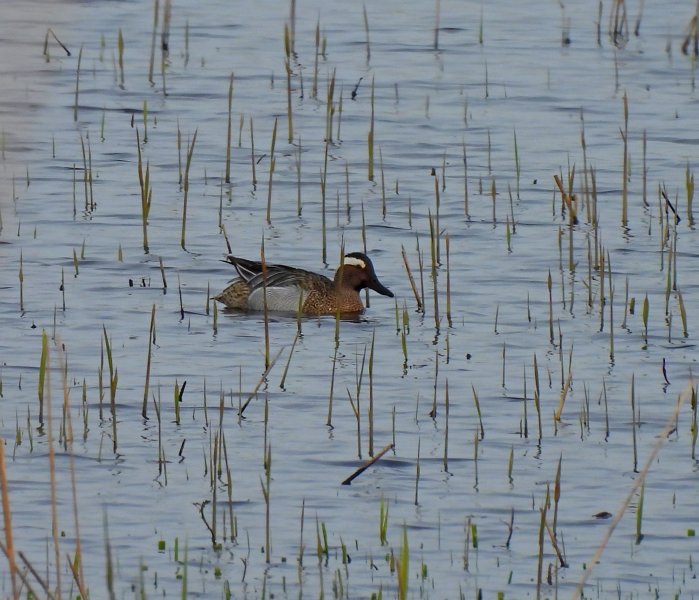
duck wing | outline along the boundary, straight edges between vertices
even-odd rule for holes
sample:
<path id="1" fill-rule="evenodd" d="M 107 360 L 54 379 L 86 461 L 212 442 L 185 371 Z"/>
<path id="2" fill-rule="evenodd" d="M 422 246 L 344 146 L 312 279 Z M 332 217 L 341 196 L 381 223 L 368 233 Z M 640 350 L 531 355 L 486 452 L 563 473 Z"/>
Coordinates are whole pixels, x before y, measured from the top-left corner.
<path id="1" fill-rule="evenodd" d="M 296 312 L 311 292 L 327 288 L 332 288 L 332 281 L 325 276 L 302 269 L 278 264 L 266 264 L 266 273 L 263 273 L 262 264 L 258 261 L 252 261 L 228 255 L 227 260 L 234 265 L 240 277 L 249 286 L 248 307 L 255 310 L 262 310 L 264 306 L 265 286 L 267 306 L 269 310 L 278 311 Z"/>

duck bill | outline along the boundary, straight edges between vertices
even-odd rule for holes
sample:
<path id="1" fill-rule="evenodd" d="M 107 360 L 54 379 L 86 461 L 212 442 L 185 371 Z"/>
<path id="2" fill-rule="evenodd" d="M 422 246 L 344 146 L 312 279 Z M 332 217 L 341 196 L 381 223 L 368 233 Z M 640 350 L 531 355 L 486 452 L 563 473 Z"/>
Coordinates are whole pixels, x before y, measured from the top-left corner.
<path id="1" fill-rule="evenodd" d="M 381 284 L 378 280 L 374 278 L 368 285 L 369 288 L 385 296 L 390 297 L 394 297 L 394 294 L 387 288 Z"/>

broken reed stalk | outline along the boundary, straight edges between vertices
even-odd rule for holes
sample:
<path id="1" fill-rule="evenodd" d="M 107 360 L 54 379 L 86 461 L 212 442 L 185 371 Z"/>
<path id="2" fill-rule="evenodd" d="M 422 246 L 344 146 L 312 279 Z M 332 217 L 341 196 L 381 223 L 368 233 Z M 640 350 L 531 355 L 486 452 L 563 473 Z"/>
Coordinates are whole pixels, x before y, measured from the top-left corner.
<path id="1" fill-rule="evenodd" d="M 375 116 L 375 78 L 372 76 L 371 98 L 370 103 L 371 110 L 370 125 L 368 136 L 368 180 L 374 182 L 374 138 Z"/>
<path id="2" fill-rule="evenodd" d="M 266 369 L 258 381 L 255 387 L 252 391 L 248 396 L 246 400 L 240 407 L 239 412 L 239 416 L 242 417 L 244 412 L 252 400 L 256 395 L 261 386 L 266 383 L 267 377 L 272 369 L 276 363 L 279 357 L 283 351 L 282 347 L 270 362 L 269 366 Z"/>
<path id="3" fill-rule="evenodd" d="M 270 154 L 270 163 L 268 185 L 268 193 L 267 206 L 266 221 L 268 225 L 271 225 L 271 211 L 272 189 L 273 176 L 276 164 L 276 160 L 274 156 L 275 150 L 278 122 L 278 118 L 275 118 L 272 135 Z"/>
<path id="4" fill-rule="evenodd" d="M 350 485 L 353 480 L 374 464 L 386 454 L 390 450 L 394 448 L 393 444 L 388 444 L 375 456 L 367 461 L 351 475 L 349 477 L 342 481 L 342 485 Z"/>
<path id="5" fill-rule="evenodd" d="M 227 131 L 226 160 L 225 179 L 225 183 L 230 183 L 231 147 L 232 149 L 232 107 L 233 95 L 234 73 L 231 72 L 228 89 L 228 108 Z"/>
<path id="6" fill-rule="evenodd" d="M 136 129 L 138 160 L 138 173 L 141 196 L 141 208 L 142 230 L 144 253 L 149 254 L 148 232 L 147 229 L 152 197 L 152 188 L 150 183 L 149 160 L 146 164 L 146 169 L 144 174 L 142 163 L 142 156 L 138 128 Z"/>
<path id="7" fill-rule="evenodd" d="M 185 241 L 186 226 L 187 210 L 189 186 L 189 174 L 193 153 L 198 131 L 198 128 L 194 133 L 191 143 L 188 148 L 184 177 L 184 192 L 182 220 L 181 235 L 181 246 L 183 250 L 186 250 L 186 239 Z"/>

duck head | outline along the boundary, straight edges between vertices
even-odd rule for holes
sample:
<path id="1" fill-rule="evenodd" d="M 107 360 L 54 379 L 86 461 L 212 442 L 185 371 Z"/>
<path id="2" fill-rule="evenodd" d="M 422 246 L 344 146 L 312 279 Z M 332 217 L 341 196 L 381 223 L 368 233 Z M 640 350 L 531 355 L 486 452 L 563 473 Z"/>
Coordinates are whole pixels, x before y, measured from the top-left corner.
<path id="1" fill-rule="evenodd" d="M 355 252 L 345 255 L 343 263 L 337 270 L 335 278 L 336 282 L 342 281 L 342 285 L 346 285 L 354 289 L 358 292 L 365 288 L 371 289 L 385 296 L 394 297 L 394 294 L 379 281 L 376 275 L 372 262 L 365 254 L 358 252 Z"/>

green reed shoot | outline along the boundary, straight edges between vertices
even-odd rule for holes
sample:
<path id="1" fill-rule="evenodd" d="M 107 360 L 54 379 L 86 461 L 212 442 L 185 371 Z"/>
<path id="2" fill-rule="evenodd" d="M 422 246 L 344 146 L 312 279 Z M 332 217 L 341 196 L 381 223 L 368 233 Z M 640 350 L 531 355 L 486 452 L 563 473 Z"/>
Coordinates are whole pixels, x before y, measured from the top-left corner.
<path id="1" fill-rule="evenodd" d="M 147 229 L 152 197 L 152 187 L 150 183 L 150 178 L 149 163 L 147 161 L 145 174 L 143 170 L 141 149 L 138 129 L 136 129 L 138 160 L 138 173 L 141 196 L 141 209 L 142 231 L 144 253 L 149 254 L 148 233 Z"/>
<path id="2" fill-rule="evenodd" d="M 521 167 L 517 140 L 516 129 L 514 132 L 514 158 L 515 162 L 516 184 L 516 193 L 518 200 L 520 197 L 520 185 Z"/>
<path id="3" fill-rule="evenodd" d="M 696 460 L 696 446 L 699 430 L 697 416 L 698 411 L 697 390 L 695 386 L 691 386 L 691 390 L 690 407 L 692 411 L 692 420 L 690 429 L 691 435 L 691 456 L 692 460 Z"/>
<path id="4" fill-rule="evenodd" d="M 513 482 L 513 474 L 514 452 L 514 448 L 512 445 L 511 447 L 508 460 L 508 481 L 512 486 Z M 508 544 L 506 544 L 506 547 L 509 547 L 509 537 L 508 539 Z M 510 529 L 510 538 L 512 533 Z"/>
<path id="5" fill-rule="evenodd" d="M 694 224 L 693 209 L 693 201 L 695 188 L 694 179 L 694 174 L 690 171 L 689 162 L 687 162 L 686 170 L 685 175 L 685 185 L 687 197 L 687 213 L 688 219 L 690 226 Z"/>
<path id="6" fill-rule="evenodd" d="M 430 210 L 428 210 L 429 225 L 430 233 L 431 268 L 431 276 L 433 283 L 434 318 L 435 322 L 435 329 L 439 330 L 440 326 L 439 304 L 438 285 L 438 274 L 437 269 L 438 255 L 438 238 L 439 233 L 437 230 L 437 226 Z"/>
<path id="7" fill-rule="evenodd" d="M 468 178 L 468 163 L 465 140 L 462 140 L 463 165 L 464 167 L 464 213 L 467 218 L 470 218 L 469 207 L 469 201 Z"/>
<path id="8" fill-rule="evenodd" d="M 622 202 L 622 215 L 621 222 L 623 227 L 628 227 L 628 180 L 629 172 L 628 141 L 628 118 L 629 114 L 628 107 L 628 99 L 626 91 L 623 96 L 624 127 L 621 133 L 623 144 L 623 159 Z"/>
<path id="9" fill-rule="evenodd" d="M 179 117 L 177 120 L 177 129 L 176 142 L 178 158 L 178 184 L 181 188 L 183 182 L 182 163 L 182 136 L 179 121 Z"/>
<path id="10" fill-rule="evenodd" d="M 299 218 L 302 214 L 302 196 L 301 192 L 302 186 L 301 170 L 302 148 L 302 144 L 300 136 L 298 139 L 298 149 L 294 156 L 295 156 L 295 162 L 297 178 L 297 215 Z"/>
<path id="11" fill-rule="evenodd" d="M 341 129 L 343 109 L 343 86 L 341 86 L 340 93 L 337 110 L 338 117 L 337 130 L 337 140 L 342 141 L 341 133 Z"/>
<path id="12" fill-rule="evenodd" d="M 353 399 L 351 393 L 347 387 L 347 392 L 349 401 L 353 412 L 354 413 L 357 426 L 357 447 L 358 457 L 361 461 L 362 458 L 361 443 L 361 417 L 359 407 L 359 395 L 357 395 L 357 399 L 356 404 Z"/>
<path id="13" fill-rule="evenodd" d="M 117 43 L 118 53 L 118 61 L 120 77 L 120 86 L 123 90 L 125 81 L 124 68 L 124 41 L 121 28 L 119 28 L 118 33 Z"/>
<path id="14" fill-rule="evenodd" d="M 232 107 L 233 95 L 234 73 L 231 72 L 228 89 L 228 108 L 227 131 L 226 159 L 225 178 L 225 183 L 230 183 L 231 147 L 232 149 Z"/>
<path id="15" fill-rule="evenodd" d="M 687 316 L 684 302 L 682 294 L 678 288 L 677 293 L 677 299 L 679 307 L 682 322 L 683 332 L 684 337 L 688 337 Z"/>
<path id="16" fill-rule="evenodd" d="M 609 307 L 610 329 L 610 360 L 614 362 L 614 315 L 613 311 L 614 301 L 614 288 L 612 280 L 612 272 L 610 256 L 607 250 L 607 264 L 608 272 L 609 294 Z"/>
<path id="17" fill-rule="evenodd" d="M 151 46 L 149 64 L 149 69 L 148 80 L 152 87 L 154 83 L 153 77 L 154 71 L 155 54 L 157 31 L 159 19 L 159 0 L 155 0 L 154 5 L 153 25 L 151 37 Z"/>
<path id="18" fill-rule="evenodd" d="M 642 532 L 642 523 L 644 502 L 645 488 L 645 479 L 642 485 L 641 485 L 636 513 L 636 545 L 640 544 L 644 536 Z"/>
<path id="19" fill-rule="evenodd" d="M 83 47 L 81 46 L 78 56 L 76 75 L 76 82 L 75 93 L 74 106 L 73 117 L 75 123 L 78 119 L 78 111 L 79 101 L 78 103 L 79 95 L 79 87 L 80 71 L 82 55 Z"/>
<path id="20" fill-rule="evenodd" d="M 385 177 L 381 146 L 379 144 L 379 162 L 381 178 L 381 186 L 382 208 L 382 216 L 385 221 L 387 212 L 386 199 Z"/>
<path id="21" fill-rule="evenodd" d="M 191 142 L 188 146 L 184 177 L 184 187 L 182 220 L 180 244 L 183 250 L 186 250 L 186 241 L 185 237 L 186 231 L 187 206 L 188 202 L 189 184 L 189 175 L 193 153 L 196 141 L 198 129 L 194 133 Z"/>
<path id="22" fill-rule="evenodd" d="M 366 8 L 366 4 L 363 4 L 363 17 L 366 39 L 366 59 L 367 65 L 370 61 L 371 54 L 370 45 L 370 35 L 369 22 Z"/>
<path id="23" fill-rule="evenodd" d="M 449 473 L 448 466 L 448 446 L 449 424 L 449 388 L 448 379 L 446 379 L 445 384 L 445 420 L 444 439 L 444 443 L 443 466 L 445 473 Z"/>
<path id="24" fill-rule="evenodd" d="M 534 399 L 535 407 L 537 412 L 538 426 L 538 439 L 540 442 L 543 436 L 542 429 L 541 407 L 540 402 L 540 391 L 539 374 L 537 358 L 535 353 L 534 358 L 533 368 L 534 372 L 534 381 L 535 385 L 534 390 Z"/>
<path id="25" fill-rule="evenodd" d="M 319 20 L 317 20 L 315 32 L 315 42 L 314 65 L 314 69 L 312 89 L 311 98 L 318 98 L 318 64 L 320 53 L 320 24 Z"/>
<path id="26" fill-rule="evenodd" d="M 478 395 L 473 384 L 472 385 L 472 389 L 475 407 L 476 408 L 477 414 L 479 421 L 480 439 L 484 439 L 484 427 L 482 419 L 482 414 L 480 405 Z"/>
<path id="27" fill-rule="evenodd" d="M 269 323 L 268 297 L 267 292 L 267 266 L 265 254 L 265 241 L 263 235 L 261 242 L 260 253 L 262 270 L 263 292 L 263 311 L 264 329 L 265 351 L 265 370 L 269 369 L 270 363 L 270 346 Z"/>
<path id="28" fill-rule="evenodd" d="M 261 487 L 265 504 L 265 562 L 270 565 L 271 559 L 271 535 L 270 512 L 270 502 L 272 462 L 272 458 L 271 443 L 266 446 L 264 465 L 265 477 L 264 481 L 260 478 Z"/>
<path id="29" fill-rule="evenodd" d="M 276 139 L 277 134 L 278 118 L 275 118 L 272 135 L 270 154 L 270 161 L 268 185 L 267 211 L 266 216 L 266 221 L 268 225 L 271 225 L 271 215 L 272 193 L 272 188 L 273 176 L 276 164 L 276 160 L 274 155 L 275 151 Z"/>
<path id="30" fill-rule="evenodd" d="M 285 389 L 284 385 L 288 372 L 292 356 L 297 342 L 300 336 L 300 331 L 297 329 L 289 354 L 285 368 L 279 385 L 281 389 Z"/>
<path id="31" fill-rule="evenodd" d="M 333 393 L 335 390 L 335 371 L 337 367 L 337 354 L 338 344 L 339 343 L 335 342 L 335 352 L 333 355 L 333 367 L 332 374 L 330 378 L 330 392 L 328 395 L 328 417 L 325 423 L 328 427 L 332 427 L 333 403 Z"/>
<path id="32" fill-rule="evenodd" d="M 373 385 L 374 347 L 375 349 L 375 328 L 372 334 L 372 338 L 369 355 L 368 369 L 369 381 L 369 389 L 368 420 L 368 434 L 369 438 L 368 447 L 368 453 L 370 457 L 374 457 L 374 408 Z"/>
<path id="33" fill-rule="evenodd" d="M 479 436 L 477 432 L 474 435 L 474 489 L 478 489 L 479 482 L 478 467 L 479 441 L 480 442 Z"/>
<path id="34" fill-rule="evenodd" d="M 420 460 L 421 440 L 418 436 L 418 445 L 416 463 L 415 487 L 414 504 L 416 507 L 418 504 L 418 497 L 420 474 Z"/>
<path id="35" fill-rule="evenodd" d="M 554 483 L 554 491 L 553 495 L 554 505 L 554 513 L 552 526 L 553 532 L 553 537 L 556 537 L 557 521 L 560 497 L 561 493 L 561 479 L 562 457 L 562 453 L 559 457 Z"/>
<path id="36" fill-rule="evenodd" d="M 336 76 L 336 70 L 334 69 L 328 85 L 326 99 L 326 124 L 325 141 L 332 143 L 333 137 L 332 129 L 333 127 L 333 119 L 335 107 L 334 99 L 334 95 Z"/>
<path id="37" fill-rule="evenodd" d="M 322 262 L 327 265 L 327 230 L 326 197 L 326 174 L 322 170 L 320 173 L 321 209 L 321 234 L 322 256 Z M 325 156 L 327 157 L 328 144 L 326 141 L 325 148 Z M 327 169 L 327 161 L 326 159 L 325 164 Z"/>
<path id="38" fill-rule="evenodd" d="M 416 300 L 417 308 L 418 312 L 424 311 L 424 307 L 421 296 L 418 290 L 414 279 L 412 273 L 410 266 L 408 262 L 407 254 L 403 245 L 401 245 L 401 253 L 403 260 L 404 265 L 406 269 L 411 287 Z"/>
<path id="39" fill-rule="evenodd" d="M 648 343 L 648 326 L 649 306 L 649 302 L 647 293 L 646 292 L 644 299 L 642 307 L 642 320 L 644 328 L 644 341 L 646 347 Z"/>
<path id="40" fill-rule="evenodd" d="M 551 272 L 549 269 L 547 279 L 547 285 L 549 300 L 549 342 L 552 346 L 554 343 L 553 315 L 552 290 L 552 279 Z"/>
<path id="41" fill-rule="evenodd" d="M 253 119 L 251 115 L 249 123 L 250 123 L 251 154 L 252 178 L 252 184 L 255 189 L 257 184 L 256 171 L 255 148 L 254 143 L 254 132 Z"/>
<path id="42" fill-rule="evenodd" d="M 403 366 L 403 370 L 404 374 L 407 373 L 408 363 L 407 334 L 408 335 L 410 330 L 409 321 L 409 315 L 407 306 L 404 302 L 402 313 L 402 326 L 400 331 L 401 339 L 401 345 L 404 359 Z"/>
<path id="43" fill-rule="evenodd" d="M 24 313 L 24 303 L 23 284 L 24 280 L 23 261 L 23 253 L 24 252 L 20 251 L 20 263 L 18 275 L 20 291 L 20 309 L 21 313 Z"/>
<path id="44" fill-rule="evenodd" d="M 147 407 L 150 379 L 152 356 L 152 347 L 155 343 L 155 327 L 156 307 L 153 303 L 151 315 L 148 338 L 148 346 L 144 390 L 144 394 L 141 413 L 143 418 L 147 420 Z"/>
<path id="45" fill-rule="evenodd" d="M 40 425 L 43 425 L 44 405 L 44 398 L 46 383 L 46 379 L 49 357 L 48 337 L 45 331 L 42 330 L 42 346 L 39 369 L 38 395 L 39 403 L 39 421 Z"/>
<path id="46" fill-rule="evenodd" d="M 368 181 L 374 181 L 374 142 L 375 120 L 375 78 L 372 76 L 371 100 L 370 101 L 371 110 L 370 125 L 368 136 Z"/>
<path id="47" fill-rule="evenodd" d="M 559 403 L 557 408 L 554 413 L 554 417 L 555 421 L 560 422 L 565 402 L 570 388 L 572 377 L 572 373 L 569 371 L 559 397 Z"/>
<path id="48" fill-rule="evenodd" d="M 383 493 L 380 498 L 379 525 L 379 534 L 380 544 L 383 546 L 388 545 L 387 536 L 389 509 L 388 504 L 385 499 Z"/>
<path id="49" fill-rule="evenodd" d="M 291 63 L 292 44 L 288 25 L 285 22 L 284 29 L 285 55 L 285 69 L 287 77 L 287 104 L 288 126 L 288 142 L 290 145 L 293 141 L 293 123 L 292 100 L 292 93 L 291 78 L 292 74 Z"/>
<path id="50" fill-rule="evenodd" d="M 402 545 L 397 567 L 398 591 L 398 596 L 399 600 L 407 600 L 408 594 L 409 572 L 409 551 L 407 531 L 407 527 L 404 522 L 403 528 Z"/>
<path id="51" fill-rule="evenodd" d="M 329 555 L 329 550 L 326 526 L 324 522 L 319 522 L 316 517 L 316 539 L 317 555 L 320 563 L 323 557 L 325 557 L 327 562 Z"/>
<path id="52" fill-rule="evenodd" d="M 638 472 L 637 440 L 636 428 L 637 422 L 637 416 L 635 402 L 635 374 L 632 372 L 631 387 L 631 401 L 632 419 L 631 423 L 632 427 L 633 455 L 633 461 L 634 465 L 633 470 L 634 474 Z"/>

